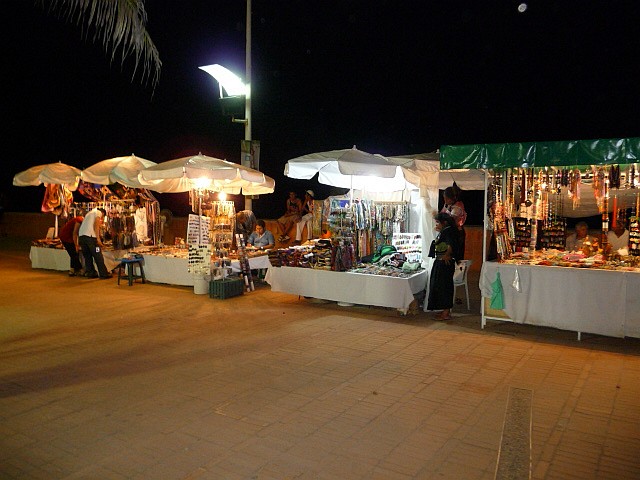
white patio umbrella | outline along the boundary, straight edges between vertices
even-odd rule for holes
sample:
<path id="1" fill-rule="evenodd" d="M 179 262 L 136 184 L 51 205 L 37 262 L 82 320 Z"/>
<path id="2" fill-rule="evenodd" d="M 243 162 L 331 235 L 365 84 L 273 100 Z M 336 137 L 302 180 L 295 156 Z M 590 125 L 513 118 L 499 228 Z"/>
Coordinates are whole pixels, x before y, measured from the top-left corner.
<path id="1" fill-rule="evenodd" d="M 261 172 L 235 163 L 200 154 L 172 160 L 141 170 L 138 177 L 141 184 L 146 188 L 163 193 L 175 193 L 188 191 L 195 188 L 200 188 L 232 194 L 255 195 L 273 193 L 275 186 L 275 181 Z"/>
<path id="2" fill-rule="evenodd" d="M 337 150 L 307 154 L 290 160 L 285 165 L 284 173 L 287 177 L 302 179 L 311 179 L 317 173 L 319 183 L 355 190 L 378 192 L 390 192 L 404 190 L 408 185 L 400 166 L 390 162 L 383 155 L 373 154 L 359 150 L 355 146 L 350 149 Z"/>
<path id="3" fill-rule="evenodd" d="M 45 164 L 32 167 L 19 173 L 14 176 L 13 181 L 13 186 L 37 186 L 41 184 L 50 184 L 65 185 L 67 189 L 74 191 L 77 189 L 78 183 L 81 173 L 80 169 L 60 162 L 57 163 Z"/>
<path id="4" fill-rule="evenodd" d="M 133 154 L 129 156 L 115 157 L 101 161 L 81 171 L 81 177 L 83 181 L 103 185 L 109 185 L 117 182 L 129 187 L 136 188 L 147 188 L 140 183 L 138 177 L 138 173 L 143 169 L 157 165 L 156 163 L 136 156 Z"/>
<path id="5" fill-rule="evenodd" d="M 61 185 L 68 190 L 73 191 L 77 189 L 81 172 L 78 168 L 59 162 L 57 163 L 45 164 L 32 167 L 19 173 L 14 176 L 13 181 L 13 186 L 38 186 L 42 184 L 57 185 Z M 59 214 L 54 213 L 55 218 L 54 237 L 58 235 Z M 65 196 L 61 194 L 61 199 Z"/>

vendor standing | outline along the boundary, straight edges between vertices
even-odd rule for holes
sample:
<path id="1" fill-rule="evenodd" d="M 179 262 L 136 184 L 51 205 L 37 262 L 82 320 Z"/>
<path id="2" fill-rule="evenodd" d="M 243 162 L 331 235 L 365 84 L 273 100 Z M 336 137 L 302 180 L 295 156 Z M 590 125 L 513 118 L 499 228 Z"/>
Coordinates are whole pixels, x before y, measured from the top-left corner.
<path id="1" fill-rule="evenodd" d="M 80 250 L 79 239 L 79 230 L 84 218 L 82 215 L 78 215 L 69 219 L 62 228 L 59 233 L 59 238 L 61 241 L 70 258 L 70 265 L 69 276 L 73 276 L 80 275 L 82 268 L 82 264 L 79 255 Z"/>
<path id="2" fill-rule="evenodd" d="M 446 321 L 452 318 L 450 312 L 453 305 L 453 298 L 454 292 L 453 277 L 456 263 L 455 252 L 459 251 L 458 246 L 459 236 L 455 219 L 448 214 L 440 212 L 435 217 L 435 227 L 437 235 L 430 248 L 429 256 L 434 258 L 433 266 L 430 275 L 427 309 L 439 311 L 435 316 L 434 320 Z"/>
<path id="3" fill-rule="evenodd" d="M 444 206 L 440 212 L 449 214 L 454 220 L 457 227 L 459 236 L 458 240 L 457 251 L 454 251 L 454 256 L 458 262 L 464 258 L 466 233 L 464 227 L 467 217 L 463 202 L 460 199 L 460 190 L 454 182 L 454 185 L 445 189 L 443 194 L 444 198 Z"/>
<path id="4" fill-rule="evenodd" d="M 256 218 L 254 213 L 250 210 L 243 210 L 236 213 L 235 218 L 235 234 L 240 234 L 244 239 L 247 243 L 250 235 L 254 232 L 256 225 Z"/>
<path id="5" fill-rule="evenodd" d="M 102 251 L 104 246 L 100 237 L 100 233 L 103 222 L 106 215 L 106 210 L 102 208 L 93 208 L 85 217 L 79 229 L 79 242 L 85 262 L 85 277 L 105 279 L 112 277 L 112 274 L 106 268 Z M 96 272 L 94 265 L 94 260 L 98 271 Z"/>

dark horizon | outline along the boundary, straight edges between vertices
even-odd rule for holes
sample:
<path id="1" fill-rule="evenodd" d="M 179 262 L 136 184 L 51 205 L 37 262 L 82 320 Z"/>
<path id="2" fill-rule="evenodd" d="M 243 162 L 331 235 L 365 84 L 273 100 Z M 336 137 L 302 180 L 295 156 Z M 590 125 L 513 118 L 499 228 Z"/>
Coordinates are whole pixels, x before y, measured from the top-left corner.
<path id="1" fill-rule="evenodd" d="M 527 2 L 527 10 L 520 14 L 517 2 L 455 2 L 329 1 L 310 7 L 306 1 L 272 2 L 253 0 L 252 43 L 253 91 L 253 138 L 261 141 L 261 170 L 276 180 L 276 192 L 252 202 L 257 216 L 273 217 L 280 213 L 288 189 L 301 192 L 312 187 L 320 199 L 330 194 L 331 187 L 312 181 L 293 180 L 283 176 L 285 161 L 307 153 L 353 147 L 387 156 L 432 152 L 444 144 L 457 144 L 562 140 L 638 136 L 639 112 L 634 97 L 640 65 L 637 61 L 640 43 L 634 27 L 640 8 L 634 2 Z M 13 175 L 34 165 L 61 161 L 82 169 L 104 159 L 133 153 L 157 163 L 199 152 L 239 163 L 244 128 L 221 114 L 214 80 L 196 67 L 217 62 L 244 73 L 245 2 L 189 1 L 189 8 L 167 0 L 146 1 L 149 33 L 159 49 L 163 64 L 160 83 L 154 92 L 134 77 L 130 62 L 111 64 L 99 45 L 83 40 L 81 30 L 27 2 L 13 2 L 2 20 L 5 71 L 5 137 L 2 184 L 5 208 L 10 211 L 39 211 L 44 188 L 11 186 Z M 161 206 L 178 211 L 186 206 L 186 194 L 160 195 Z"/>

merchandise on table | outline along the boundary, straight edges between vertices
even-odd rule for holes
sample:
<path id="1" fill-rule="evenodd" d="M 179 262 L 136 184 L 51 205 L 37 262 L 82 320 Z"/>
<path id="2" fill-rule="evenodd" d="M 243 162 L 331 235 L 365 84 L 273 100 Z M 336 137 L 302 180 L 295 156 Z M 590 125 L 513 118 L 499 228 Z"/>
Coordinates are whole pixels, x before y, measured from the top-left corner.
<path id="1" fill-rule="evenodd" d="M 409 262 L 404 254 L 396 251 L 395 247 L 387 246 L 394 252 L 381 258 L 377 263 L 370 264 L 358 263 L 353 259 L 349 269 L 339 270 L 346 260 L 342 259 L 335 260 L 345 252 L 327 239 L 311 240 L 303 245 L 269 251 L 269 259 L 272 267 L 288 267 L 309 268 L 319 270 L 325 270 L 404 278 L 408 278 L 423 269 L 419 262 Z M 346 252 L 352 258 L 353 252 Z"/>
<path id="2" fill-rule="evenodd" d="M 520 253 L 514 254 L 509 259 L 503 259 L 500 263 L 522 265 L 533 265 L 599 269 L 629 271 L 636 271 L 640 272 L 640 257 L 628 255 L 627 256 L 613 255 L 606 259 L 602 254 L 596 254 L 591 256 L 587 256 L 582 252 L 567 252 L 554 249 L 533 252 L 528 255 Z"/>
<path id="3" fill-rule="evenodd" d="M 492 178 L 487 192 L 489 223 L 493 231 L 492 241 L 499 261 L 508 262 L 560 265 L 564 266 L 613 268 L 636 264 L 626 255 L 640 256 L 640 236 L 637 218 L 640 208 L 640 192 L 634 194 L 635 165 L 622 168 L 618 165 L 603 166 L 599 165 L 571 169 L 554 167 L 534 168 L 511 168 L 490 171 Z M 582 191 L 583 198 L 587 191 L 594 196 L 601 215 L 601 228 L 597 234 L 585 237 L 584 248 L 579 244 L 584 257 L 578 261 L 570 261 L 554 252 L 571 248 L 576 242 L 567 242 L 567 224 L 566 214 L 563 199 L 567 196 L 572 199 L 574 208 L 580 205 Z M 620 222 L 626 223 L 628 209 L 631 213 L 628 227 L 630 240 L 627 247 L 613 249 L 608 246 L 609 228 Z M 635 196 L 632 205 L 628 193 L 624 196 L 620 193 L 623 189 Z M 589 186 L 580 190 L 581 185 Z"/>
<path id="4" fill-rule="evenodd" d="M 48 238 L 42 239 L 32 240 L 31 245 L 36 247 L 47 248 L 53 248 L 64 249 L 62 243 L 59 238 L 54 238 L 50 239 Z"/>

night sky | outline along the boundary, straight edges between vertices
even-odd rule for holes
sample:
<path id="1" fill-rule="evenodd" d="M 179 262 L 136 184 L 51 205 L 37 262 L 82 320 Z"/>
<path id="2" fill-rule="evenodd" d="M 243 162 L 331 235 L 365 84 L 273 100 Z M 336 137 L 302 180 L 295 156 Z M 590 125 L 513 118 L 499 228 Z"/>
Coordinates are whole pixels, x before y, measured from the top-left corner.
<path id="1" fill-rule="evenodd" d="M 282 209 L 287 190 L 313 188 L 320 199 L 329 194 L 329 186 L 283 177 L 286 160 L 310 152 L 356 147 L 372 153 L 395 155 L 430 152 L 445 144 L 562 140 L 640 136 L 640 37 L 637 25 L 640 3 L 632 1 L 528 1 L 526 12 L 518 12 L 519 1 L 342 1 L 253 0 L 252 45 L 253 83 L 253 138 L 262 141 L 260 170 L 276 179 L 276 192 L 252 202 L 258 217 L 276 218 Z M 131 63 L 111 62 L 100 46 L 83 39 L 81 29 L 45 12 L 29 0 L 7 0 L 0 23 L 3 73 L 3 134 L 1 191 L 8 211 L 39 211 L 44 187 L 11 187 L 13 175 L 31 166 L 60 161 L 83 169 L 103 159 L 134 153 L 157 163 L 199 152 L 239 163 L 244 127 L 221 115 L 216 82 L 196 67 L 217 62 L 243 74 L 245 57 L 245 0 L 147 0 L 148 28 L 163 61 L 160 83 L 155 90 L 134 78 Z M 188 213 L 186 194 L 160 195 L 161 205 L 181 215 Z"/>

